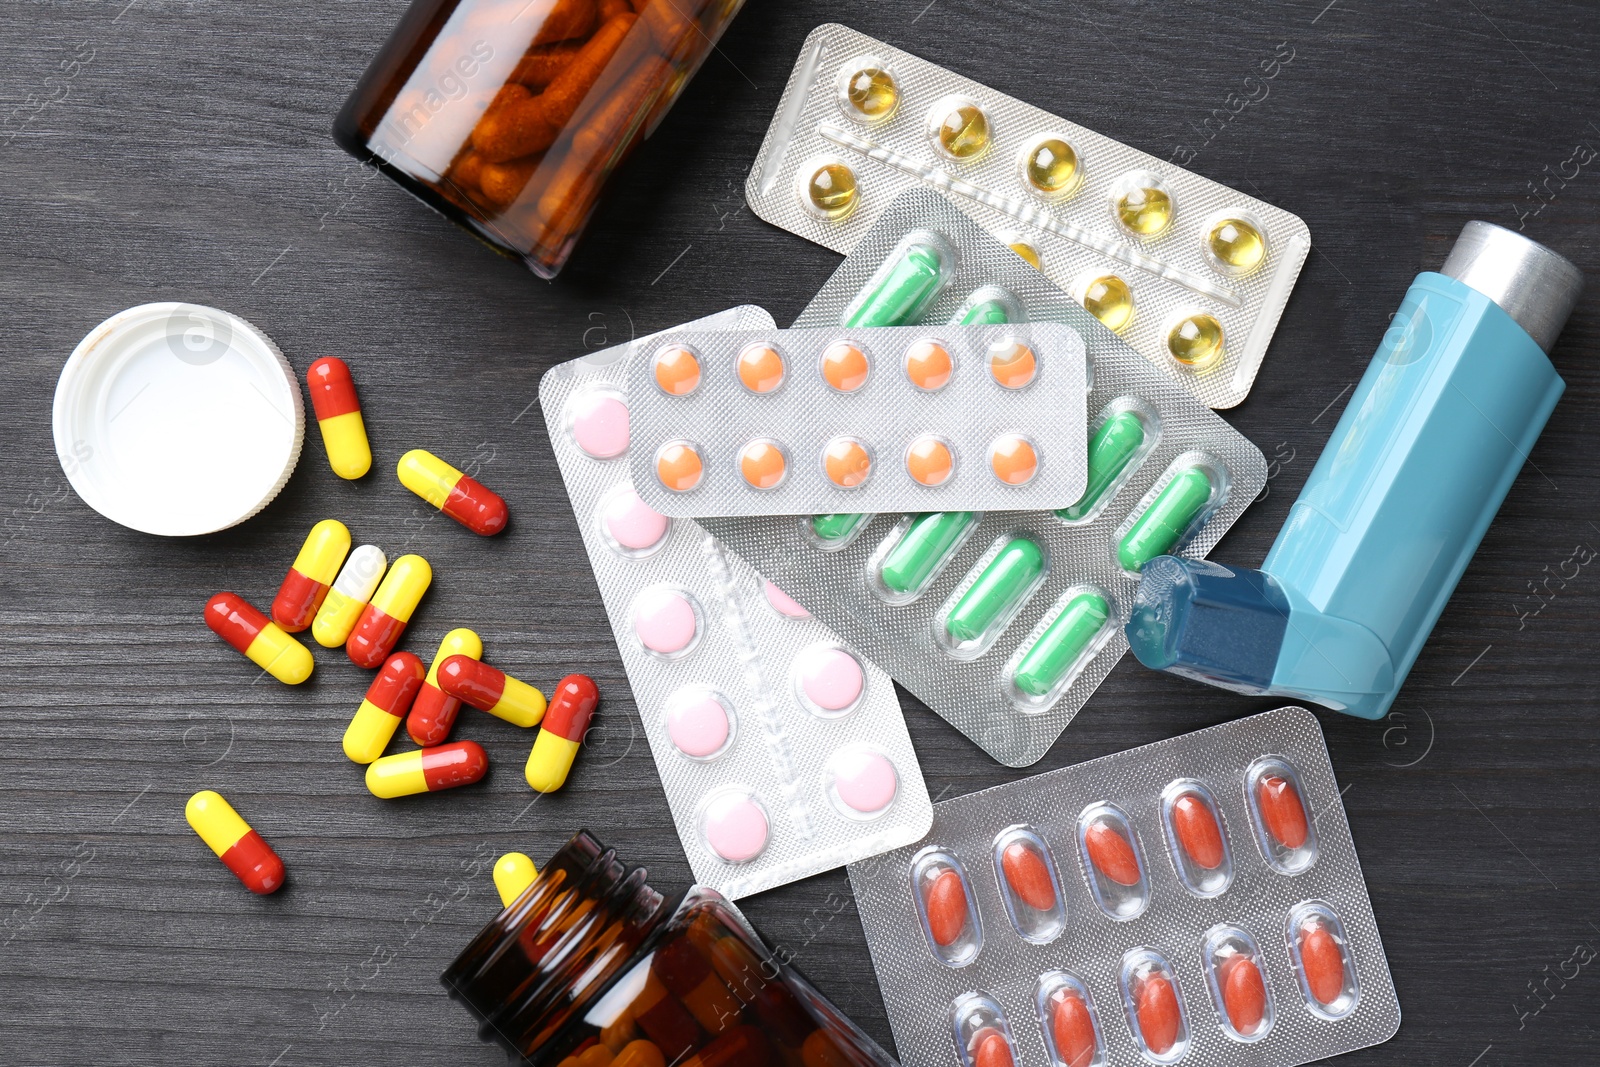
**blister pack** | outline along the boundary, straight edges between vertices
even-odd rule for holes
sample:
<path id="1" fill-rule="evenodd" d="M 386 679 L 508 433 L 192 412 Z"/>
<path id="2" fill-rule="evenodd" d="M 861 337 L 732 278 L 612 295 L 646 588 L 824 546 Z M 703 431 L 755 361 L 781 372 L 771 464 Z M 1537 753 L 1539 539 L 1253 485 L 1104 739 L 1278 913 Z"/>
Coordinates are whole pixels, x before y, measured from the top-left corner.
<path id="1" fill-rule="evenodd" d="M 1267 475 L 1260 450 L 1122 343 L 1070 298 L 934 192 L 913 189 L 886 210 L 795 323 L 801 327 L 859 318 L 882 279 L 917 258 L 919 249 L 945 247 L 954 257 L 945 281 L 914 300 L 882 304 L 869 319 L 937 323 L 982 317 L 1065 323 L 1085 339 L 1092 383 L 1087 405 L 1088 487 L 1080 501 L 1056 511 L 901 513 L 705 519 L 704 525 L 1001 763 L 1020 768 L 1040 759 L 1128 647 L 1122 630 L 1144 561 L 1167 552 L 1203 557 L 1258 494 Z"/>
<path id="2" fill-rule="evenodd" d="M 1084 440 L 1085 347 L 1078 334 L 1064 325 L 1045 322 L 997 326 L 826 328 L 762 331 L 673 331 L 634 346 L 627 373 L 631 428 L 630 471 L 639 496 L 663 514 L 691 517 L 931 508 L 946 502 L 969 508 L 1020 509 L 1064 506 L 1082 495 L 1085 481 Z"/>
<path id="3" fill-rule="evenodd" d="M 675 822 L 696 879 L 735 899 L 916 840 L 929 826 L 931 805 L 891 680 L 691 520 L 667 518 L 644 503 L 628 482 L 629 416 L 623 392 L 626 344 L 555 366 L 541 378 L 539 402 Z M 692 324 L 698 328 L 772 329 L 772 318 L 759 308 L 742 306 Z"/>
<path id="4" fill-rule="evenodd" d="M 1193 1062 L 1211 1067 L 1291 1067 L 1388 1040 L 1400 1025 L 1399 1005 L 1319 723 L 1305 708 L 1286 707 L 939 803 L 931 832 L 922 841 L 850 866 L 851 883 L 900 1056 L 907 1063 L 964 1067 L 1098 1067 L 1105 1064 Z"/>
<path id="5" fill-rule="evenodd" d="M 759 217 L 840 252 L 849 253 L 898 194 L 912 187 L 937 188 L 1124 336 L 1133 347 L 1212 408 L 1233 407 L 1246 397 L 1310 247 L 1309 230 L 1299 217 L 1142 152 L 840 25 L 826 23 L 809 34 L 746 184 L 746 199 Z"/>

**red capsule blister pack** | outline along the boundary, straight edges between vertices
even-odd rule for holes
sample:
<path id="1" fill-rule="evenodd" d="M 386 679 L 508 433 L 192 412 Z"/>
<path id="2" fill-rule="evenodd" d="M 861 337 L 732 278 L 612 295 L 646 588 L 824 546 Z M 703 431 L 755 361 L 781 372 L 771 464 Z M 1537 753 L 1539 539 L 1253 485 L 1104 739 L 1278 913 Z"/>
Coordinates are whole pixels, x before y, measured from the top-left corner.
<path id="1" fill-rule="evenodd" d="M 920 842 L 849 866 L 850 877 L 900 1055 L 909 1063 L 963 1067 L 1100 1067 L 1108 1064 L 1200 1062 L 1212 1066 L 1289 1067 L 1386 1041 L 1400 1025 L 1398 1002 L 1320 727 L 1306 709 L 1288 707 L 935 804 L 933 830 Z"/>

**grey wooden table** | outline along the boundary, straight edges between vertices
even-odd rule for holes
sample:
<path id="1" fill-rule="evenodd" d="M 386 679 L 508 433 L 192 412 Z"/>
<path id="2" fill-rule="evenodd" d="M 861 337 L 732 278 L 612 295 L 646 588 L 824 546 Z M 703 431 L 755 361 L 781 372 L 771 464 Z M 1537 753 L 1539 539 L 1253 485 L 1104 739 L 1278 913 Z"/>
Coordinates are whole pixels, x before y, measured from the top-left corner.
<path id="1" fill-rule="evenodd" d="M 0 37 L 0 452 L 0 706 L 0 1062 L 190 1065 L 499 1063 L 436 982 L 440 969 L 498 906 L 482 859 L 516 847 L 540 858 L 585 825 L 672 887 L 689 879 L 534 401 L 541 371 L 586 350 L 746 301 L 791 320 L 839 257 L 758 221 L 743 207 L 742 182 L 803 36 L 820 21 L 842 21 L 1163 157 L 1189 146 L 1196 170 L 1297 212 L 1316 244 L 1250 400 L 1228 417 L 1277 461 L 1269 493 L 1220 545 L 1220 558 L 1258 564 L 1414 273 L 1437 267 L 1466 219 L 1520 226 L 1600 276 L 1600 15 L 1584 0 L 1529 5 L 1500 0 L 1026 4 L 1016 1 L 751 2 L 669 119 L 618 180 L 566 274 L 550 285 L 497 258 L 334 148 L 331 116 L 405 7 L 404 0 L 289 0 L 253 5 L 166 0 L 7 0 Z M 1600 999 L 1600 862 L 1592 845 L 1600 793 L 1595 650 L 1600 631 L 1600 495 L 1592 430 L 1600 407 L 1600 288 L 1586 295 L 1554 356 L 1570 387 L 1387 721 L 1322 716 L 1406 1015 L 1398 1038 L 1345 1062 L 1477 1065 L 1594 1060 Z M 88 328 L 122 307 L 165 298 L 211 303 L 252 319 L 276 339 L 298 370 L 332 352 L 356 366 L 380 469 L 357 485 L 335 479 L 315 442 L 281 498 L 239 529 L 191 541 L 158 540 L 109 524 L 66 490 L 50 443 L 49 402 L 62 361 Z M 368 677 L 328 653 L 310 684 L 293 690 L 265 681 L 205 630 L 199 609 L 218 588 L 268 602 L 306 527 L 323 516 L 344 517 L 362 541 L 413 545 L 445 574 L 414 622 L 412 647 L 428 653 L 448 627 L 472 624 L 501 666 L 544 686 L 574 668 L 595 675 L 606 697 L 597 733 L 565 791 L 533 803 L 519 772 L 527 738 L 483 716 L 471 723 L 495 764 L 484 786 L 405 804 L 374 800 L 337 742 Z M 839 871 L 750 899 L 747 914 L 876 1038 L 890 1036 L 856 914 L 827 905 L 848 883 Z M 1053 768 L 1270 707 L 1123 663 L 1035 771 Z M 398 452 L 420 445 L 447 456 L 488 455 L 483 477 L 511 502 L 513 528 L 487 543 L 425 513 L 388 472 Z M 286 858 L 292 883 L 269 900 L 246 895 L 183 823 L 184 798 L 203 786 L 224 790 Z M 955 795 L 1014 778 L 907 696 L 905 709 L 933 793 Z M 1268 94 L 1224 124 L 1202 124 L 1281 41 L 1295 54 Z"/>

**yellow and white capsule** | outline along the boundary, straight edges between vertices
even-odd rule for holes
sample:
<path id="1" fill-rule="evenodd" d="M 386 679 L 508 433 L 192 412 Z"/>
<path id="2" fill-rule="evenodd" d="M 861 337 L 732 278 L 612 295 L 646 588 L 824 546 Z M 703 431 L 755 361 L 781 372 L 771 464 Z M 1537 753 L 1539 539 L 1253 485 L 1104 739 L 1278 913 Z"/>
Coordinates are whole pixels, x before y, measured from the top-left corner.
<path id="1" fill-rule="evenodd" d="M 362 545 L 350 553 L 311 624 L 313 636 L 324 647 L 335 648 L 344 644 L 378 585 L 387 567 L 386 555 L 376 545 Z"/>

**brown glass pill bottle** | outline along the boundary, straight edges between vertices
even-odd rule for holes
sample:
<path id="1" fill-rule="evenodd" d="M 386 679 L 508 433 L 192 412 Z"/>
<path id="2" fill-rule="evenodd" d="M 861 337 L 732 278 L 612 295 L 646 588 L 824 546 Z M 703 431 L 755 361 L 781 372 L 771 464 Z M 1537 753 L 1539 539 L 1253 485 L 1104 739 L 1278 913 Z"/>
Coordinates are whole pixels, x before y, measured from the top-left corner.
<path id="1" fill-rule="evenodd" d="M 895 1063 L 791 966 L 776 959 L 718 892 L 698 886 L 666 898 L 646 884 L 647 871 L 626 864 L 582 830 L 553 856 L 528 889 L 484 928 L 443 974 L 440 981 L 480 1020 L 480 1037 L 504 1046 L 513 1062 L 539 1067 L 813 1067 L 891 1067 Z"/>
<path id="2" fill-rule="evenodd" d="M 416 0 L 349 97 L 334 124 L 335 139 L 350 153 L 381 170 L 428 204 L 547 279 L 560 271 L 598 199 L 606 178 L 640 140 L 649 135 L 735 15 L 744 0 Z"/>

